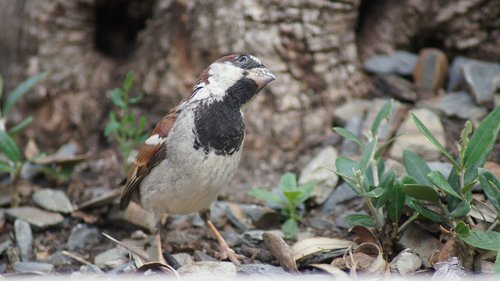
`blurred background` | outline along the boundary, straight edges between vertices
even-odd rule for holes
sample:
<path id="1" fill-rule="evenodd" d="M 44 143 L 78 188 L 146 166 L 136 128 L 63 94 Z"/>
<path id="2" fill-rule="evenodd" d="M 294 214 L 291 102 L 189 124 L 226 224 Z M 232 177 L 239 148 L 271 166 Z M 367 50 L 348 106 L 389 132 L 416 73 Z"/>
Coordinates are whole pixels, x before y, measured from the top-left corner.
<path id="1" fill-rule="evenodd" d="M 118 156 L 113 151 L 113 145 L 102 135 L 113 103 L 106 91 L 121 85 L 127 71 L 135 71 L 133 93 L 141 92 L 145 96 L 133 110 L 148 117 L 147 128 L 153 127 L 156 121 L 185 96 L 201 71 L 220 56 L 238 51 L 256 54 L 278 77 L 247 111 L 247 139 L 242 165 L 235 181 L 237 185 L 270 186 L 284 170 L 298 170 L 311 156 L 311 151 L 337 141 L 331 128 L 334 123 L 334 109 L 343 102 L 361 96 L 374 96 L 374 82 L 363 72 L 362 62 L 376 54 L 388 54 L 400 49 L 417 54 L 422 48 L 431 47 L 440 49 L 450 61 L 457 55 L 488 61 L 500 61 L 500 1 L 472 0 L 455 1 L 421 0 L 394 1 L 388 0 L 366 1 L 356 0 L 328 1 L 314 0 L 252 1 L 90 0 L 74 0 L 19 1 L 1 0 L 0 5 L 0 69 L 6 89 L 11 89 L 25 78 L 48 70 L 51 74 L 39 84 L 11 114 L 8 121 L 14 124 L 30 113 L 35 120 L 20 137 L 25 141 L 32 139 L 46 152 L 52 152 L 68 142 L 77 143 L 79 152 L 109 163 L 107 185 L 116 184 L 123 175 Z"/>

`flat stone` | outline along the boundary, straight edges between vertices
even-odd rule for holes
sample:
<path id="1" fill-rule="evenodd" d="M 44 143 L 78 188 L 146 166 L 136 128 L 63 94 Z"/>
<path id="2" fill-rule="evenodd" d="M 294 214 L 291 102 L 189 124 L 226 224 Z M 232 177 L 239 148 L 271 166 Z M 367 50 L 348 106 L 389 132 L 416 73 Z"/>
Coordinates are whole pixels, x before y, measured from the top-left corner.
<path id="1" fill-rule="evenodd" d="M 322 211 L 326 213 L 330 213 L 334 212 L 338 209 L 338 205 L 344 202 L 355 198 L 358 197 L 357 193 L 354 191 L 352 189 L 347 183 L 343 182 L 334 190 L 334 191 L 323 205 L 322 207 Z"/>
<path id="2" fill-rule="evenodd" d="M 237 227 L 241 230 L 244 231 L 257 228 L 262 229 L 266 229 L 279 226 L 280 214 L 273 209 L 268 207 L 263 207 L 258 205 L 248 204 L 241 204 L 226 202 L 226 215 L 229 220 Z"/>
<path id="3" fill-rule="evenodd" d="M 15 262 L 13 266 L 15 272 L 22 273 L 29 273 L 38 272 L 44 274 L 49 274 L 53 272 L 54 270 L 54 265 L 46 263 L 28 262 Z"/>
<path id="4" fill-rule="evenodd" d="M 447 162 L 431 161 L 432 162 L 427 162 L 428 167 L 433 171 L 439 171 L 445 178 L 449 178 L 448 177 L 451 172 L 453 168 L 452 164 Z"/>
<path id="5" fill-rule="evenodd" d="M 16 243 L 20 251 L 21 259 L 24 262 L 30 261 L 33 255 L 33 237 L 30 225 L 25 221 L 21 219 L 16 219 L 14 223 L 15 235 L 16 239 Z"/>
<path id="6" fill-rule="evenodd" d="M 398 243 L 405 248 L 409 248 L 412 252 L 417 254 L 421 259 L 423 263 L 426 268 L 433 267 L 430 260 L 433 255 L 435 255 L 436 249 L 438 249 L 442 246 L 439 240 L 420 227 L 419 227 L 414 224 L 412 224 L 404 230 Z"/>
<path id="7" fill-rule="evenodd" d="M 494 96 L 495 92 L 499 85 L 498 85 L 500 78 L 500 64 L 474 61 L 466 64 L 462 66 L 462 72 L 464 76 L 465 80 L 470 91 L 473 95 L 475 99 L 476 103 L 488 106 L 490 106 L 493 104 Z"/>
<path id="8" fill-rule="evenodd" d="M 351 140 L 346 138 L 342 138 L 341 147 L 340 151 L 342 156 L 346 157 L 350 156 L 359 155 L 359 146 L 355 142 Z M 349 131 L 353 133 L 357 136 L 360 137 L 362 136 L 363 122 L 363 118 L 361 118 L 357 116 L 353 116 L 352 118 L 348 120 L 344 128 Z"/>
<path id="9" fill-rule="evenodd" d="M 333 117 L 336 121 L 342 125 L 344 125 L 351 119 L 355 117 L 360 118 L 358 119 L 363 119 L 366 113 L 371 107 L 372 102 L 368 100 L 360 99 L 356 99 L 345 103 L 341 105 L 334 110 Z"/>
<path id="10" fill-rule="evenodd" d="M 381 122 L 377 133 L 379 142 L 380 144 L 382 141 L 389 140 L 393 136 L 397 129 L 401 121 L 402 117 L 407 111 L 407 107 L 395 99 L 393 102 L 393 109 L 391 114 L 388 120 L 385 119 Z M 371 101 L 370 108 L 365 119 L 363 123 L 363 127 L 362 132 L 364 133 L 369 131 L 378 113 L 381 109 L 390 99 L 384 99 L 378 98 Z"/>
<path id="11" fill-rule="evenodd" d="M 8 248 L 12 247 L 12 241 L 9 239 L 6 240 L 0 243 L 0 255 L 4 255 L 3 254 Z"/>
<path id="12" fill-rule="evenodd" d="M 177 253 L 172 255 L 177 262 L 181 267 L 185 265 L 193 263 L 194 261 L 191 255 L 187 253 Z"/>
<path id="13" fill-rule="evenodd" d="M 125 210 L 121 210 L 117 207 L 112 209 L 108 217 L 111 220 L 125 221 L 133 224 L 142 228 L 150 230 L 155 226 L 156 222 L 152 212 L 149 212 L 141 207 L 141 206 L 134 202 L 130 202 L 128 206 Z"/>
<path id="14" fill-rule="evenodd" d="M 299 184 L 304 184 L 308 182 L 313 182 L 315 186 L 311 194 L 311 200 L 316 205 L 321 205 L 326 201 L 338 183 L 338 178 L 337 174 L 333 173 L 335 169 L 335 161 L 337 157 L 337 152 L 333 147 L 329 146 L 320 151 L 304 168 L 301 173 L 299 179 Z"/>
<path id="15" fill-rule="evenodd" d="M 421 156 L 426 160 L 435 160 L 440 156 L 440 152 L 418 129 L 415 125 L 409 114 L 408 116 L 398 130 L 398 134 L 403 134 L 394 143 L 389 151 L 389 155 L 393 158 L 402 160 L 403 150 L 407 149 Z M 413 113 L 420 119 L 439 142 L 444 145 L 445 143 L 445 135 L 443 126 L 438 116 L 433 112 L 427 109 L 415 109 Z"/>
<path id="16" fill-rule="evenodd" d="M 293 275 L 287 272 L 283 269 L 283 268 L 267 264 L 262 264 L 255 263 L 251 264 L 245 264 L 241 265 L 238 269 L 238 272 L 244 274 L 252 276 L 259 276 L 263 275 L 268 276 L 277 276 L 281 277 L 286 276 L 291 276 Z"/>
<path id="17" fill-rule="evenodd" d="M 399 253 L 396 257 L 395 256 L 389 265 L 391 272 L 398 273 L 402 275 L 406 275 L 411 274 L 417 271 L 422 265 L 422 261 L 419 256 L 415 254 L 408 249 L 405 249 Z"/>
<path id="18" fill-rule="evenodd" d="M 412 53 L 404 51 L 397 51 L 389 55 L 376 55 L 366 60 L 363 65 L 365 70 L 370 73 L 385 74 L 396 74 L 404 76 L 411 76 L 417 62 L 418 56 Z"/>
<path id="19" fill-rule="evenodd" d="M 127 263 L 129 259 L 128 258 L 128 250 L 120 246 L 108 250 L 104 252 L 100 253 L 95 257 L 94 262 L 95 265 L 102 269 L 116 268 Z"/>
<path id="20" fill-rule="evenodd" d="M 416 101 L 418 97 L 413 84 L 407 80 L 403 78 L 393 75 L 382 75 L 375 77 L 375 84 L 376 88 L 385 94 L 395 98 L 399 100 L 412 102 Z"/>
<path id="21" fill-rule="evenodd" d="M 466 64 L 473 62 L 479 62 L 479 61 L 465 57 L 461 56 L 456 56 L 453 60 L 449 69 L 448 74 L 448 82 L 446 88 L 448 92 L 466 90 L 466 83 L 464 77 L 462 73 L 462 67 Z"/>
<path id="22" fill-rule="evenodd" d="M 71 213 L 74 209 L 70 201 L 67 197 L 65 193 L 59 190 L 55 190 L 47 188 L 43 188 L 38 190 L 34 193 L 32 198 L 36 204 L 45 209 L 51 211 L 66 213 Z"/>
<path id="23" fill-rule="evenodd" d="M 432 48 L 425 48 L 420 51 L 418 60 L 413 73 L 414 82 L 418 89 L 426 91 L 430 91 L 436 93 L 439 89 L 443 88 L 447 74 L 448 68 L 448 61 L 446 55 L 441 50 Z"/>
<path id="24" fill-rule="evenodd" d="M 97 245 L 101 239 L 101 235 L 98 229 L 94 227 L 91 227 L 85 224 L 77 224 L 71 231 L 70 235 L 67 242 L 67 245 L 70 250 L 84 250 L 90 247 Z"/>
<path id="25" fill-rule="evenodd" d="M 456 117 L 467 120 L 471 120 L 475 122 L 479 122 L 488 113 L 487 109 L 483 107 L 477 106 L 472 97 L 468 93 L 461 91 L 463 92 L 455 92 L 431 99 L 422 101 L 420 105 L 430 108 L 435 109 L 441 112 L 445 115 L 451 117 Z"/>
<path id="26" fill-rule="evenodd" d="M 52 254 L 49 258 L 50 263 L 54 265 L 55 266 L 61 267 L 62 266 L 69 266 L 72 264 L 72 260 L 68 257 L 65 255 L 64 255 L 62 251 L 56 251 L 56 252 Z"/>
<path id="27" fill-rule="evenodd" d="M 227 277 L 231 277 L 233 278 L 237 276 L 237 271 L 236 267 L 233 263 L 229 262 L 222 262 L 204 261 L 194 262 L 195 263 L 185 265 L 178 269 L 179 274 L 184 275 L 196 275 L 201 276 L 212 275 L 220 277 L 220 276 Z"/>
<path id="28" fill-rule="evenodd" d="M 45 228 L 57 225 L 63 222 L 64 218 L 61 214 L 45 211 L 38 208 L 33 207 L 29 206 L 25 206 L 21 207 L 17 207 L 8 209 L 5 213 L 8 217 L 12 218 L 21 219 L 29 223 L 33 227 L 37 229 L 45 229 Z"/>

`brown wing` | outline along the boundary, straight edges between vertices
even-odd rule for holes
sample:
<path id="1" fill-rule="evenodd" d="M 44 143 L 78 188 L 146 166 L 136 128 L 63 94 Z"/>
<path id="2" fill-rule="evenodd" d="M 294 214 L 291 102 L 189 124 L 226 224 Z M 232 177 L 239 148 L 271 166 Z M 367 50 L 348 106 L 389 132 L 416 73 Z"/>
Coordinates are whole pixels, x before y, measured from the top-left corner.
<path id="1" fill-rule="evenodd" d="M 135 161 L 130 168 L 125 186 L 122 191 L 120 199 L 120 209 L 125 209 L 128 205 L 133 195 L 139 193 L 139 186 L 144 177 L 148 175 L 152 168 L 159 164 L 167 156 L 167 144 L 163 142 L 164 143 L 152 144 L 148 144 L 146 143 L 141 146 Z M 158 135 L 159 140 L 164 139 L 167 137 L 176 120 L 176 107 L 170 113 L 159 122 L 153 131 L 150 136 Z"/>

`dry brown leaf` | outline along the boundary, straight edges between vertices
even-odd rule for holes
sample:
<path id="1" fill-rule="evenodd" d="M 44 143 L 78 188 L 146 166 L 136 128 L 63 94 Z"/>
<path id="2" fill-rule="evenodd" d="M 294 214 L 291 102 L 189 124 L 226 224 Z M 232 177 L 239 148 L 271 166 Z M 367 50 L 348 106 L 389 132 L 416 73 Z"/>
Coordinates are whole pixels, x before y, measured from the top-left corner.
<path id="1" fill-rule="evenodd" d="M 355 233 L 357 235 L 357 239 L 354 241 L 359 244 L 366 243 L 372 243 L 376 244 L 380 247 L 381 247 L 380 242 L 375 233 L 370 229 L 366 227 L 358 225 L 357 225 L 353 227 L 348 231 Z"/>
<path id="2" fill-rule="evenodd" d="M 349 277 L 349 275 L 347 273 L 335 266 L 330 264 L 310 264 L 309 266 L 316 268 L 317 268 L 328 273 L 333 276 L 338 280 L 348 279 Z"/>
<path id="3" fill-rule="evenodd" d="M 452 257 L 457 256 L 457 252 L 455 239 L 454 238 L 450 238 L 441 248 L 438 255 L 437 262 L 443 262 L 447 261 Z"/>
<path id="4" fill-rule="evenodd" d="M 346 263 L 347 267 L 355 271 L 360 270 L 364 272 L 371 273 L 386 273 L 388 270 L 388 264 L 383 257 L 383 253 L 381 249 L 377 244 L 373 243 L 362 243 L 355 249 L 353 253 L 346 257 Z"/>
<path id="5" fill-rule="evenodd" d="M 38 147 L 36 143 L 33 139 L 30 138 L 26 145 L 24 152 L 24 155 L 26 159 L 34 159 L 40 152 Z"/>
<path id="6" fill-rule="evenodd" d="M 314 237 L 312 238 L 308 238 L 297 242 L 291 247 L 293 254 L 293 259 L 296 261 L 310 255 L 320 252 L 324 252 L 332 250 L 341 249 L 346 249 L 357 244 L 352 241 L 341 239 L 322 237 Z"/>

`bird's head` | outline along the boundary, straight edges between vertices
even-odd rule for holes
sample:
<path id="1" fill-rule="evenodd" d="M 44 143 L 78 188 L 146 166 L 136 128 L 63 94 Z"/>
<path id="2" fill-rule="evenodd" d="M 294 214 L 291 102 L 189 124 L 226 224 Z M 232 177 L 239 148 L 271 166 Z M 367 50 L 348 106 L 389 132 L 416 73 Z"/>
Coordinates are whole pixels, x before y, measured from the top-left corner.
<path id="1" fill-rule="evenodd" d="M 265 86 L 276 78 L 274 74 L 269 71 L 261 62 L 257 57 L 247 54 L 235 54 L 224 56 L 213 63 L 203 72 L 193 90 L 193 99 L 199 99 L 208 98 L 209 96 L 219 100 L 226 98 L 235 101 L 241 106 L 245 104 L 249 101 Z M 203 87 L 205 91 L 198 91 Z"/>

